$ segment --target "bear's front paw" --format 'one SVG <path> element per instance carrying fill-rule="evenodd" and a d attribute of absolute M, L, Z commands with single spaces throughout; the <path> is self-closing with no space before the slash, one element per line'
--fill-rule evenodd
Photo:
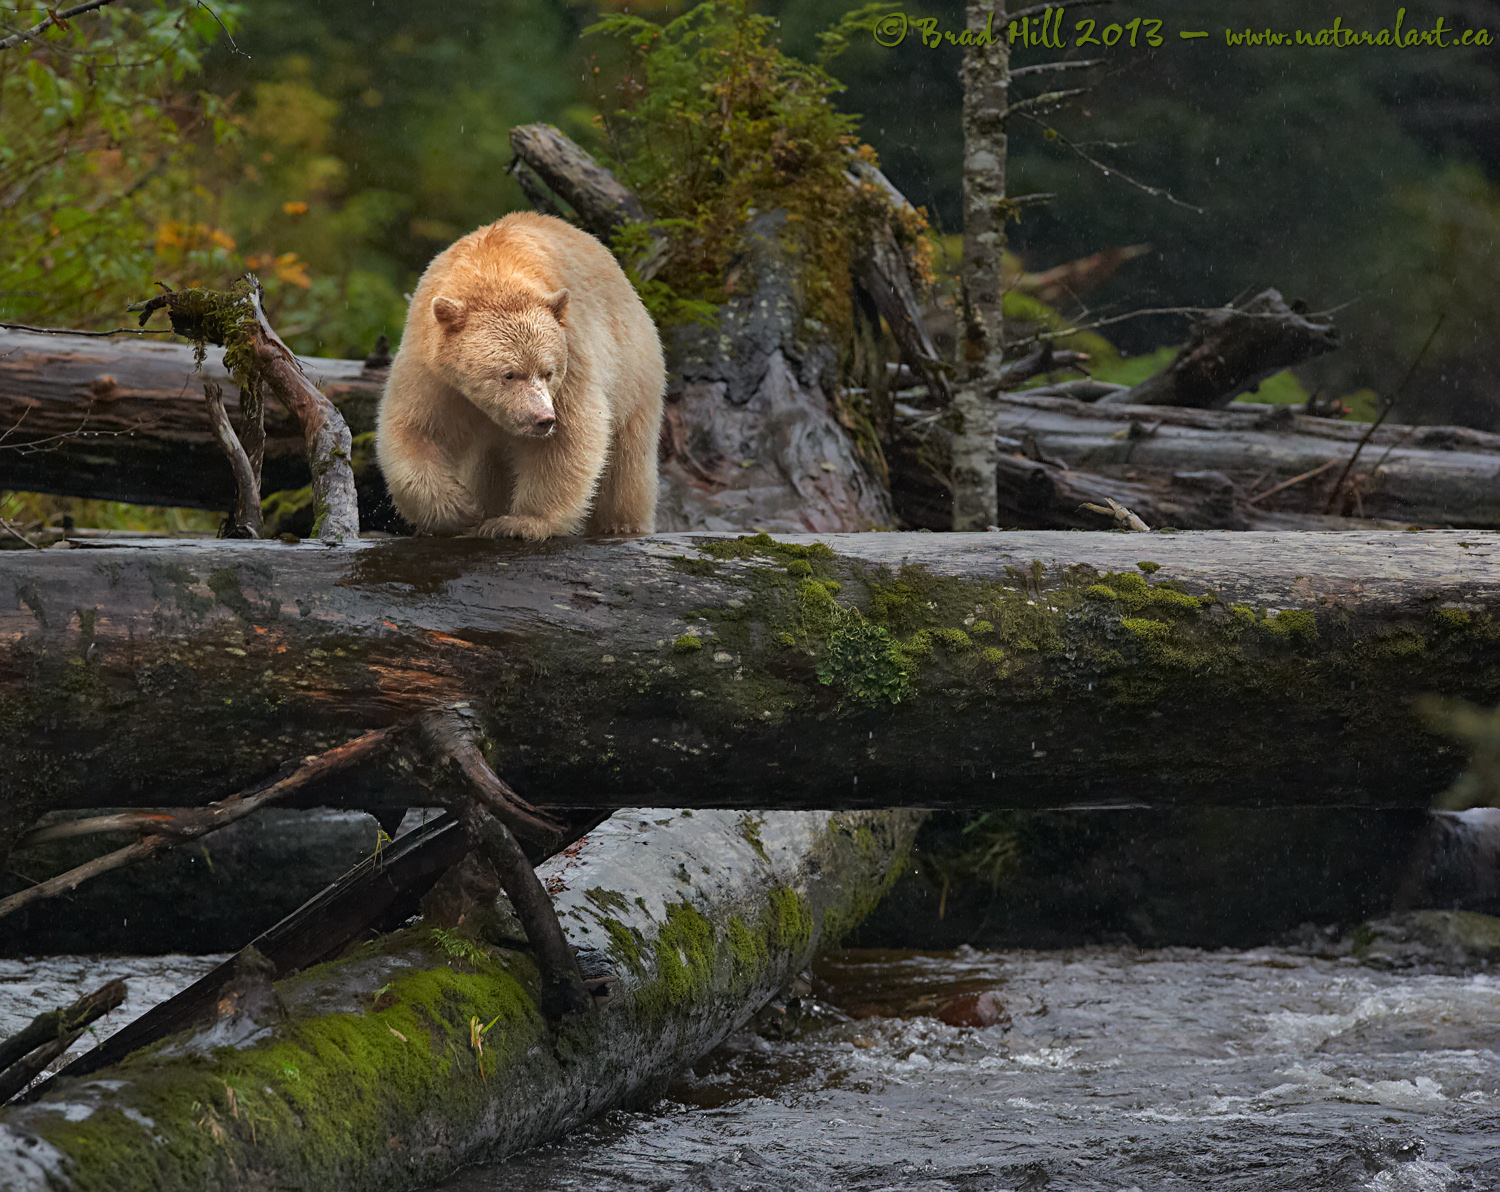
<path fill-rule="evenodd" d="M 639 536 L 650 532 L 646 527 L 638 523 L 631 523 L 620 522 L 606 524 L 598 528 L 595 532 L 598 536 L 606 537 Z"/>
<path fill-rule="evenodd" d="M 549 523 L 543 519 L 535 517 L 515 515 L 505 515 L 482 522 L 474 531 L 475 535 L 494 538 L 503 537 L 513 537 L 534 541 L 548 538 L 553 532 Z"/>

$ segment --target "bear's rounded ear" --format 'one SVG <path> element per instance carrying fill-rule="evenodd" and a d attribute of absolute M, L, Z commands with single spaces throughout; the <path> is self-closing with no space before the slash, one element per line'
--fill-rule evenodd
<path fill-rule="evenodd" d="M 433 299 L 431 307 L 433 315 L 441 326 L 450 331 L 456 331 L 463 326 L 466 316 L 466 307 L 462 301 L 440 296 Z"/>
<path fill-rule="evenodd" d="M 557 320 L 561 322 L 569 300 L 569 291 L 564 287 L 544 297 L 543 302 Z"/>

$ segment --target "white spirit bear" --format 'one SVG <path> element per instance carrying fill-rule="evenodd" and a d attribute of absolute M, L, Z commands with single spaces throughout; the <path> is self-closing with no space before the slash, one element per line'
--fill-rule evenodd
<path fill-rule="evenodd" d="M 574 533 L 635 534 L 652 532 L 657 498 L 657 453 L 665 375 L 661 344 L 652 320 L 611 253 L 595 238 L 554 217 L 518 212 L 462 238 L 432 260 L 412 297 L 408 321 L 379 410 L 376 454 L 396 509 L 422 533 L 543 538 Z"/>

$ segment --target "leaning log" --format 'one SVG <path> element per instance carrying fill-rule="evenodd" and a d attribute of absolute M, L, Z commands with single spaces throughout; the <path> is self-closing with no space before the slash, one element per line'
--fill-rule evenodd
<path fill-rule="evenodd" d="M 1104 404 L 1154 405 L 1221 408 L 1274 374 L 1336 349 L 1340 341 L 1337 331 L 1328 319 L 1310 315 L 1298 302 L 1289 307 L 1277 290 L 1267 289 L 1239 308 L 1227 307 L 1207 313 L 1194 321 L 1188 340 L 1167 368 L 1125 392 L 1100 398 Z"/>
<path fill-rule="evenodd" d="M 495 1159 L 552 1139 L 616 1104 L 657 1094 L 671 1077 L 724 1039 L 792 980 L 818 949 L 860 921 L 894 876 L 920 818 L 911 812 L 621 812 L 541 870 L 584 966 L 609 978 L 606 1004 L 554 1031 L 537 1012 L 537 974 L 528 952 L 514 951 L 515 923 L 503 901 L 471 918 L 469 933 L 438 932 L 424 921 L 301 975 L 224 999 L 195 1027 L 79 1081 L 63 1082 L 31 1104 L 0 1110 L 0 1184 L 10 1192 L 111 1192 L 277 1188 L 404 1189 L 428 1186 L 464 1163 Z"/>
<path fill-rule="evenodd" d="M 1490 535 L 1370 531 L 1344 534 L 1116 533 L 864 534 L 792 539 L 662 536 L 623 541 L 384 540 L 340 547 L 225 541 L 4 552 L 0 566 L 0 694 L 0 830 L 9 838 L 55 808 L 200 803 L 274 779 L 280 766 L 449 702 L 473 705 L 490 766 L 536 807 L 923 805 L 1038 808 L 1089 804 L 1426 806 L 1462 769 L 1460 749 L 1431 733 L 1411 705 L 1424 692 L 1500 704 L 1500 570 Z M 398 766 L 303 798 L 366 807 L 428 805 L 418 775 Z"/>

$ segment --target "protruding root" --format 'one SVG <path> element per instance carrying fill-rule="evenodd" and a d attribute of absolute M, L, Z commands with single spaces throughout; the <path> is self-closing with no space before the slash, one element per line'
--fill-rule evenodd
<path fill-rule="evenodd" d="M 489 766 L 478 749 L 463 708 L 449 708 L 423 718 L 423 735 L 440 759 L 455 764 L 464 784 L 451 799 L 452 810 L 458 815 L 472 844 L 492 867 L 519 918 L 534 952 L 542 980 L 540 1008 L 547 1019 L 555 1022 L 571 1014 L 592 1012 L 594 1004 L 550 899 L 508 824 L 521 829 L 559 834 L 560 830 L 512 791 Z"/>

